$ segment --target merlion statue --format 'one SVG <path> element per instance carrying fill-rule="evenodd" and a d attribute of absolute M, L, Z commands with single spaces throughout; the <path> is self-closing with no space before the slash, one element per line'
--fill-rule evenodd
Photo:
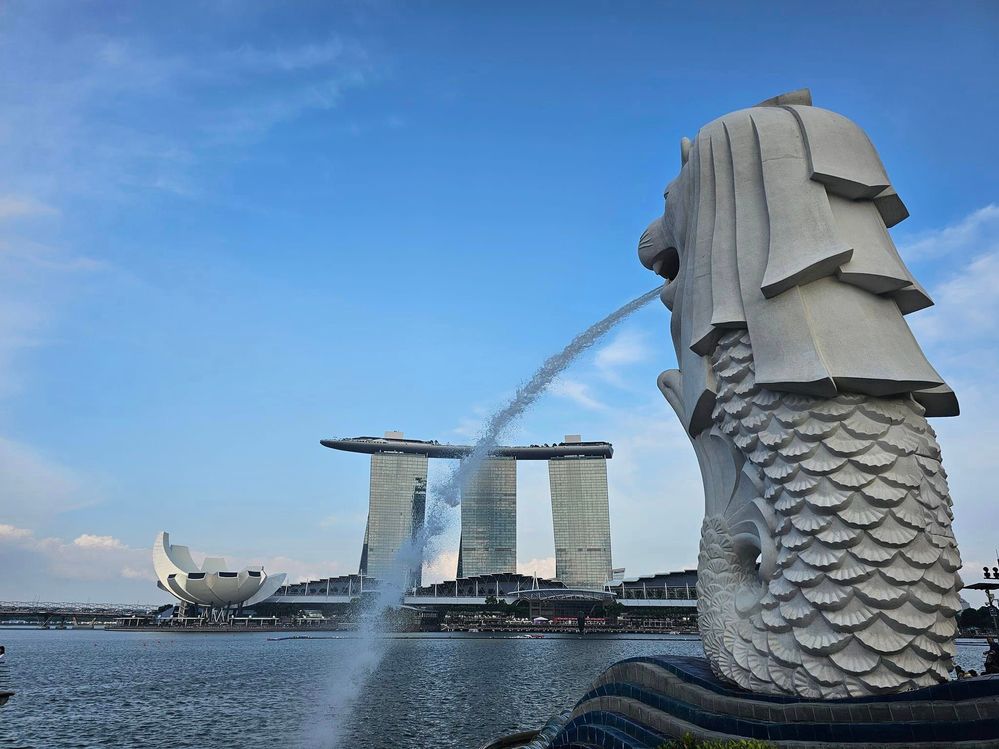
<path fill-rule="evenodd" d="M 688 432 L 702 471 L 706 509 L 699 555 L 700 628 L 707 657 L 716 675 L 753 691 L 820 699 L 899 692 L 947 680 L 953 654 L 961 561 L 953 534 L 951 502 L 938 444 L 926 417 L 957 415 L 957 399 L 924 356 L 902 315 L 933 304 L 900 258 L 887 230 L 908 215 L 868 137 L 856 124 L 840 115 L 811 105 L 810 93 L 803 89 L 721 117 L 681 144 L 682 169 L 667 189 L 665 214 L 650 225 L 638 245 L 642 264 L 667 279 L 661 298 L 672 313 L 671 334 L 680 368 L 660 374 L 659 387 Z"/>

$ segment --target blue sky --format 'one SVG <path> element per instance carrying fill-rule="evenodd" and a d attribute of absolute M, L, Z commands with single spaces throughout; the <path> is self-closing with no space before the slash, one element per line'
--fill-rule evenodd
<path fill-rule="evenodd" d="M 966 415 L 938 424 L 956 507 L 958 541 L 971 572 L 993 558 L 996 537 L 991 472 L 999 461 L 992 391 L 998 357 L 999 233 L 996 74 L 999 12 L 993 3 L 704 4 L 652 3 L 183 3 L 175 4 L 10 2 L 0 7 L 0 568 L 0 599 L 157 600 L 147 553 L 155 533 L 166 528 L 179 543 L 302 576 L 355 570 L 367 499 L 367 460 L 322 449 L 319 438 L 399 430 L 424 439 L 464 440 L 540 361 L 591 322 L 655 284 L 636 259 L 637 237 L 662 206 L 662 189 L 679 167 L 679 139 L 715 117 L 801 85 L 811 87 L 816 104 L 847 114 L 868 130 L 912 216 L 892 231 L 907 261 L 939 305 L 909 318 L 931 360 L 957 389 Z M 614 563 L 637 573 L 693 564 L 703 512 L 693 452 L 655 386 L 656 374 L 674 365 L 664 308 L 644 309 L 575 367 L 510 436 L 511 441 L 552 442 L 571 432 L 616 443 L 610 470 Z M 550 571 L 552 547 L 545 466 L 521 465 L 518 557 L 524 570 Z M 427 580 L 454 572 L 450 551 L 429 570 Z"/>

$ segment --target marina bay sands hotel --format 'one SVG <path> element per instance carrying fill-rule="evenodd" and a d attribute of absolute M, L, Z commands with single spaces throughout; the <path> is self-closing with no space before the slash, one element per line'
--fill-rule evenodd
<path fill-rule="evenodd" d="M 518 460 L 548 460 L 556 565 L 555 578 L 570 588 L 601 589 L 611 577 L 612 567 L 606 460 L 614 454 L 610 442 L 582 442 L 579 435 L 567 435 L 561 444 L 496 447 L 463 486 L 460 509 L 461 531 L 457 570 L 458 578 L 497 573 L 516 573 L 516 518 L 517 492 L 516 466 Z M 397 553 L 424 522 L 427 492 L 427 471 L 429 458 L 464 459 L 473 451 L 471 446 L 408 439 L 400 432 L 386 432 L 384 438 L 365 437 L 321 440 L 322 445 L 334 449 L 371 455 L 369 509 L 360 563 L 360 574 L 382 579 L 398 573 Z M 422 564 L 406 569 L 408 588 L 421 585 Z"/>

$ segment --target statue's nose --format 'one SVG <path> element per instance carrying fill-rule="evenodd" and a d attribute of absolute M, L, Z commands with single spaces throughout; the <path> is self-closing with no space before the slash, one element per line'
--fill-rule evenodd
<path fill-rule="evenodd" d="M 639 259 L 643 266 L 656 273 L 654 266 L 657 258 L 667 247 L 662 227 L 662 220 L 660 216 L 650 223 L 641 236 L 638 247 Z"/>
<path fill-rule="evenodd" d="M 675 248 L 670 245 L 661 216 L 650 223 L 640 239 L 638 248 L 639 258 L 643 266 L 659 275 L 672 281 L 679 269 L 679 257 Z"/>

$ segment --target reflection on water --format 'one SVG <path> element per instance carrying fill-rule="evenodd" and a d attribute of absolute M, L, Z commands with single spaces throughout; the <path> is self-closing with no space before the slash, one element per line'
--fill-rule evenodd
<path fill-rule="evenodd" d="M 661 653 L 701 655 L 700 642 L 676 639 L 493 639 L 486 636 L 437 637 L 417 636 L 394 640 L 348 716 L 330 716 L 328 699 L 338 678 L 337 666 L 358 643 L 350 639 L 267 641 L 267 634 L 184 635 L 0 629 L 0 644 L 7 645 L 7 665 L 0 665 L 0 688 L 18 692 L 0 712 L 0 746 L 57 749 L 84 747 L 322 747 L 334 721 L 344 720 L 341 745 L 374 749 L 429 746 L 467 749 L 503 733 L 540 726 L 550 715 L 576 701 L 603 668 L 625 657 Z M 980 642 L 961 641 L 958 660 L 964 668 L 981 668 L 984 648 Z"/>

